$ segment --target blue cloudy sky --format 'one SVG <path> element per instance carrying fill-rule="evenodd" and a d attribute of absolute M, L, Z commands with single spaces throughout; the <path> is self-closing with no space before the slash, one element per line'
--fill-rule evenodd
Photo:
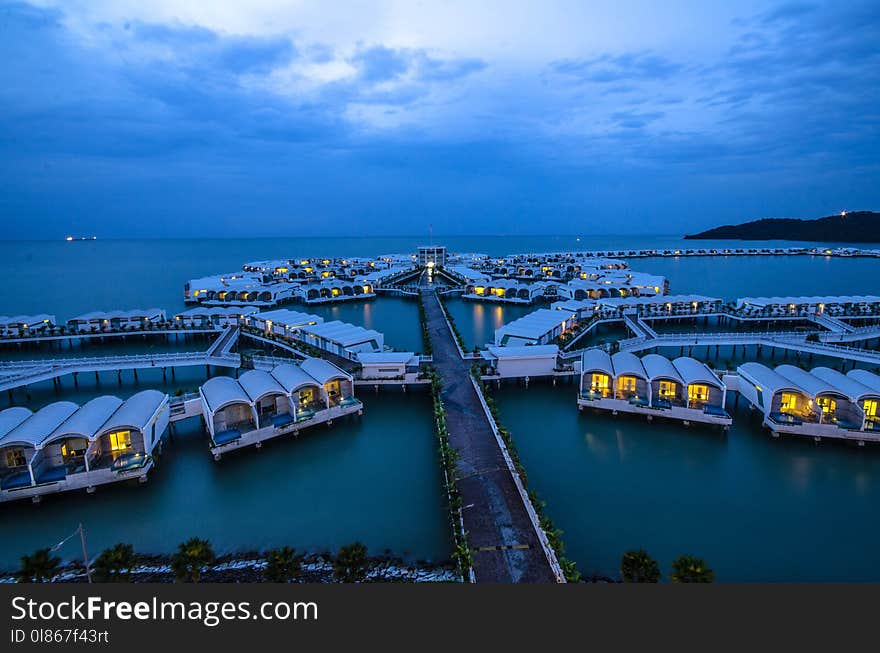
<path fill-rule="evenodd" d="M 439 234 L 620 233 L 677 233 L 764 216 L 816 217 L 845 209 L 880 208 L 880 13 L 876 0 L 837 2 L 724 2 L 720 0 L 428 1 L 194 0 L 43 0 L 0 3 L 0 217 L 6 238 L 55 238 L 70 232 L 105 236 L 423 234 L 431 223 Z"/>

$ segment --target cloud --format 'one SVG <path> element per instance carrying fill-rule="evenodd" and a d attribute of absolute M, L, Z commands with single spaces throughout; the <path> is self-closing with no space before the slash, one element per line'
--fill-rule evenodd
<path fill-rule="evenodd" d="M 594 58 L 575 60 L 562 60 L 552 63 L 551 67 L 556 73 L 576 78 L 583 81 L 603 84 L 639 80 L 661 80 L 669 78 L 682 70 L 682 66 L 662 56 L 647 52 L 631 52 L 633 53 L 615 54 L 606 53 Z"/>

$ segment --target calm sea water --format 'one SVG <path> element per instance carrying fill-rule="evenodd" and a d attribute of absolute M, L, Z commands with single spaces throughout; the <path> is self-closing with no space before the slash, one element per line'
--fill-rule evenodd
<path fill-rule="evenodd" d="M 119 541 L 131 543 L 139 552 L 168 553 L 191 535 L 210 539 L 218 552 L 252 551 L 287 544 L 306 551 L 327 551 L 359 539 L 376 555 L 388 550 L 411 560 L 446 561 L 452 548 L 431 417 L 430 397 L 425 392 L 404 393 L 384 390 L 378 396 L 371 391 L 359 393 L 365 404 L 364 417 L 336 421 L 332 427 L 320 426 L 297 439 L 270 441 L 260 450 L 239 451 L 214 463 L 198 420 L 181 421 L 179 432 L 168 446 L 146 485 L 119 485 L 100 487 L 94 495 L 79 492 L 46 497 L 38 506 L 23 501 L 0 505 L 0 569 L 15 570 L 21 555 L 58 542 L 82 522 L 87 530 L 89 548 L 95 554 Z M 79 391 L 73 392 L 68 379 L 64 396 L 79 402 L 106 391 L 124 396 L 134 391 L 130 384 L 117 388 L 114 375 L 105 375 L 100 389 L 84 378 Z M 50 386 L 31 393 L 33 406 L 56 398 Z M 178 382 L 194 386 L 203 381 L 197 374 L 178 374 Z M 80 555 L 77 546 L 70 545 L 58 553 L 68 560 Z M 161 384 L 142 381 L 141 387 Z"/>
<path fill-rule="evenodd" d="M 597 416 L 578 417 L 573 386 L 553 389 L 537 384 L 528 389 L 503 388 L 498 395 L 506 424 L 512 429 L 531 480 L 564 533 L 569 552 L 585 572 L 616 573 L 620 554 L 632 546 L 645 546 L 667 567 L 673 556 L 686 551 L 707 557 L 723 580 L 880 580 L 880 568 L 872 553 L 880 532 L 874 509 L 880 498 L 880 452 L 875 448 L 859 451 L 845 447 L 770 440 L 741 413 L 729 435 Z M 144 552 L 166 552 L 191 535 L 210 537 L 223 552 L 286 544 L 318 551 L 361 538 L 375 553 L 387 548 L 412 558 L 446 559 L 450 546 L 427 396 L 367 392 L 364 416 L 293 442 L 281 442 L 214 463 L 196 424 L 175 440 L 147 486 L 102 488 L 95 494 L 48 497 L 42 505 L 10 504 L 0 508 L 0 567 L 13 567 L 21 554 L 54 542 L 84 521 L 94 550 L 125 540 Z M 63 319 L 89 310 L 159 306 L 173 312 L 184 308 L 181 289 L 188 278 L 238 269 L 244 261 L 320 254 L 353 256 L 410 251 L 424 240 L 418 238 L 288 239 L 0 243 L 0 314 L 49 312 Z M 880 293 L 880 261 L 815 257 L 634 259 L 632 268 L 668 276 L 673 293 L 699 293 L 731 298 L 747 295 Z M 63 397 L 81 402 L 99 394 L 128 395 L 146 386 L 192 390 L 204 381 L 203 370 L 182 370 L 165 384 L 157 370 L 143 373 L 136 388 L 128 371 L 119 387 L 115 373 L 80 377 L 79 389 L 66 377 L 60 394 L 48 382 L 14 394 L 12 403 L 38 407 Z M 417 351 L 422 348 L 416 304 L 409 300 L 385 297 L 365 302 L 310 308 L 328 319 L 340 319 L 380 330 L 394 348 Z M 521 251 L 691 246 L 675 238 L 539 238 L 471 237 L 441 239 L 450 249 L 502 255 Z M 469 346 L 490 341 L 497 327 L 533 309 L 450 300 L 450 310 Z M 120 348 L 133 352 L 159 345 L 133 343 Z M 4 357 L 31 356 L 6 350 Z"/>
<path fill-rule="evenodd" d="M 568 554 L 583 572 L 618 576 L 620 557 L 627 549 L 643 547 L 658 560 L 665 575 L 675 556 L 688 552 L 706 559 L 721 581 L 880 581 L 880 565 L 875 544 L 880 537 L 877 507 L 880 502 L 880 449 L 781 439 L 776 441 L 764 433 L 741 400 L 729 435 L 703 427 L 686 429 L 670 423 L 645 421 L 577 410 L 575 385 L 532 384 L 528 390 L 508 385 L 495 392 L 503 420 L 512 433 L 532 486 L 547 504 L 548 514 L 562 531 Z"/>

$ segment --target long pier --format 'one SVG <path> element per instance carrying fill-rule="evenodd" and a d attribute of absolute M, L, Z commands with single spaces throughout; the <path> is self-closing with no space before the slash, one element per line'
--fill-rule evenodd
<path fill-rule="evenodd" d="M 433 353 L 434 364 L 442 381 L 441 399 L 445 407 L 449 441 L 459 454 L 457 481 L 464 507 L 462 517 L 473 554 L 473 567 L 477 582 L 561 582 L 555 555 L 542 537 L 534 510 L 511 468 L 511 463 L 499 440 L 470 375 L 470 361 L 461 357 L 436 293 L 430 290 L 422 290 L 422 296 Z"/>

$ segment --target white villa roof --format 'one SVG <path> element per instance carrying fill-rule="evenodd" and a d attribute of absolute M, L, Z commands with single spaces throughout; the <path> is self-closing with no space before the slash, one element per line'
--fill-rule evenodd
<path fill-rule="evenodd" d="M 817 377 L 836 388 L 840 393 L 846 396 L 853 401 L 858 401 L 867 397 L 880 397 L 880 387 L 873 388 L 861 382 L 856 378 L 844 374 L 836 370 L 826 367 L 817 367 L 810 371 L 812 375 Z"/>
<path fill-rule="evenodd" d="M 239 384 L 246 392 L 253 402 L 255 402 L 264 397 L 271 394 L 286 394 L 287 392 L 283 386 L 268 372 L 261 370 L 249 370 L 240 376 L 238 380 Z"/>
<path fill-rule="evenodd" d="M 847 377 L 854 379 L 863 385 L 875 391 L 880 392 L 880 376 L 863 369 L 854 369 L 847 373 Z"/>
<path fill-rule="evenodd" d="M 669 379 L 677 382 L 683 385 L 684 381 L 676 368 L 669 359 L 658 354 L 646 354 L 641 360 L 643 366 L 649 377 L 653 381 L 659 379 Z"/>
<path fill-rule="evenodd" d="M 6 446 L 13 443 L 22 443 L 37 446 L 45 437 L 55 429 L 79 408 L 76 404 L 68 401 L 60 401 L 48 405 L 42 408 L 9 432 L 0 442 L 0 446 Z"/>
<path fill-rule="evenodd" d="M 63 437 L 77 436 L 89 440 L 93 438 L 101 428 L 123 403 L 123 400 L 115 396 L 105 395 L 93 399 L 83 405 L 45 438 L 44 442 Z"/>
<path fill-rule="evenodd" d="M 270 373 L 289 394 L 298 388 L 309 385 L 319 385 L 317 381 L 299 366 L 292 363 L 285 363 L 275 367 Z"/>
<path fill-rule="evenodd" d="M 43 323 L 56 324 L 56 318 L 54 315 L 46 314 L 37 314 L 34 315 L 0 316 L 0 324 L 5 326 L 22 324 L 33 325 Z"/>
<path fill-rule="evenodd" d="M 678 357 L 672 361 L 672 363 L 686 385 L 690 385 L 696 383 L 704 383 L 722 389 L 726 388 L 721 380 L 706 364 L 691 357 Z"/>
<path fill-rule="evenodd" d="M 412 352 L 362 352 L 357 354 L 357 358 L 360 363 L 373 365 L 386 363 L 391 364 L 403 364 L 418 363 L 418 357 Z"/>
<path fill-rule="evenodd" d="M 278 309 L 276 310 L 261 312 L 251 316 L 255 319 L 266 321 L 272 321 L 274 324 L 288 328 L 298 328 L 312 324 L 319 324 L 324 322 L 323 318 L 317 315 L 286 309 Z"/>
<path fill-rule="evenodd" d="M 151 320 L 164 318 L 164 310 L 159 308 L 151 308 L 147 309 L 116 310 L 108 311 L 93 311 L 69 319 L 68 322 L 73 322 L 99 320 L 126 319 L 147 318 Z"/>
<path fill-rule="evenodd" d="M 0 444 L 7 434 L 33 415 L 32 411 L 23 407 L 11 407 L 0 411 Z"/>
<path fill-rule="evenodd" d="M 560 315 L 560 311 L 548 309 L 538 309 L 506 324 L 496 330 L 496 339 L 501 335 L 515 336 L 537 340 L 561 324 L 561 322 L 570 317 L 570 315 Z"/>
<path fill-rule="evenodd" d="M 121 427 L 131 427 L 143 430 L 147 426 L 149 421 L 156 412 L 169 399 L 166 394 L 154 389 L 148 389 L 137 393 L 126 399 L 118 409 L 114 412 L 100 430 L 104 432 Z"/>
<path fill-rule="evenodd" d="M 791 365 L 784 364 L 776 367 L 776 372 L 782 376 L 788 379 L 804 390 L 813 397 L 823 394 L 844 394 L 826 381 L 809 373 L 802 369 Z"/>
<path fill-rule="evenodd" d="M 342 378 L 351 380 L 350 375 L 324 359 L 316 358 L 307 358 L 301 364 L 302 369 L 322 385 L 333 379 Z"/>
<path fill-rule="evenodd" d="M 215 306 L 198 306 L 176 314 L 176 317 L 193 316 L 204 316 L 208 317 L 217 315 L 222 316 L 251 315 L 258 312 L 259 308 L 251 305 L 232 305 L 223 307 Z"/>
<path fill-rule="evenodd" d="M 584 351 L 582 357 L 582 364 L 581 368 L 582 372 L 586 372 L 596 370 L 600 371 L 612 376 L 614 375 L 614 369 L 611 356 L 604 350 L 599 348 L 595 348 Z"/>
<path fill-rule="evenodd" d="M 223 376 L 219 376 L 210 379 L 203 384 L 200 388 L 200 392 L 204 398 L 210 410 L 214 413 L 226 406 L 235 403 L 239 403 L 252 404 L 251 399 L 239 383 L 238 381 L 230 377 Z"/>
<path fill-rule="evenodd" d="M 612 365 L 615 377 L 623 375 L 631 375 L 640 377 L 646 380 L 649 379 L 641 360 L 634 354 L 630 352 L 617 352 L 611 356 Z"/>
<path fill-rule="evenodd" d="M 784 296 L 762 297 L 743 297 L 738 299 L 739 304 L 747 304 L 761 306 L 769 305 L 812 304 L 840 304 L 855 303 L 853 304 L 866 303 L 871 304 L 876 303 L 880 303 L 880 296 L 866 295 L 857 295 L 849 296 L 843 295 L 841 296 Z"/>
<path fill-rule="evenodd" d="M 523 359 L 546 358 L 554 358 L 558 356 L 559 350 L 558 345 L 524 345 L 506 346 L 488 345 L 486 349 L 492 357 L 499 359 Z"/>
<path fill-rule="evenodd" d="M 380 332 L 340 321 L 334 321 L 302 327 L 302 331 L 339 344 L 344 347 L 356 345 L 374 340 L 376 349 L 381 349 L 385 337 Z"/>
<path fill-rule="evenodd" d="M 737 367 L 738 372 L 748 380 L 758 385 L 768 396 L 776 393 L 782 390 L 790 390 L 802 394 L 810 394 L 791 380 L 781 375 L 772 369 L 760 363 L 754 362 L 747 362 Z"/>

